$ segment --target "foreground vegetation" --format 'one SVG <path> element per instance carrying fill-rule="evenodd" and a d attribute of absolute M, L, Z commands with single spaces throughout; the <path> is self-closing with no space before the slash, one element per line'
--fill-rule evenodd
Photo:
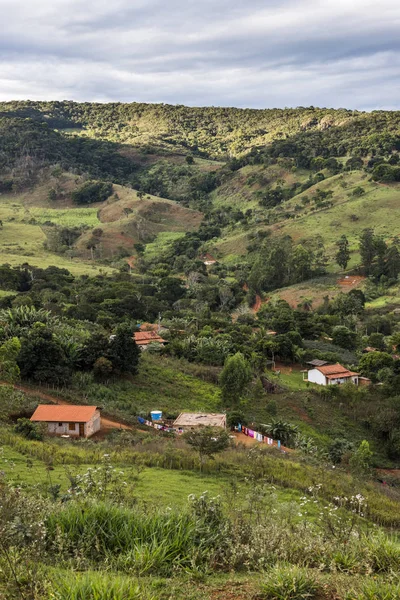
<path fill-rule="evenodd" d="M 385 490 L 349 478 L 343 473 L 327 472 L 326 466 L 314 466 L 266 449 L 232 449 L 208 462 L 207 470 L 218 473 L 218 477 L 190 474 L 189 469 L 198 469 L 198 458 L 183 442 L 161 441 L 142 433 L 122 432 L 105 442 L 90 443 L 26 440 L 4 427 L 1 432 L 3 478 L 0 487 L 1 569 L 0 586 L 4 598 L 24 597 L 37 599 L 64 598 L 179 598 L 188 592 L 190 598 L 213 597 L 218 588 L 222 594 L 238 586 L 232 597 L 242 598 L 251 593 L 260 598 L 372 598 L 383 589 L 387 598 L 396 598 L 400 560 L 400 548 L 396 535 L 390 534 L 388 527 L 398 528 L 398 501 L 385 495 Z M 171 495 L 170 486 L 185 486 L 186 495 Z M 165 477 L 172 469 L 187 469 L 181 474 Z M 374 525 L 374 521 L 385 524 L 386 531 Z M 345 496 L 347 487 L 358 494 Z M 144 465 L 165 465 L 163 469 L 148 466 L 142 470 Z M 283 485 L 303 491 L 284 490 Z"/>

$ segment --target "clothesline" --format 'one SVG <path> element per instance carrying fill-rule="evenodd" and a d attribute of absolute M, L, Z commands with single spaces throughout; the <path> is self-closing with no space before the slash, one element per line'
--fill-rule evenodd
<path fill-rule="evenodd" d="M 174 428 L 150 421 L 145 419 L 141 417 L 137 417 L 139 423 L 153 428 L 157 430 L 168 432 L 182 433 L 182 430 L 178 431 Z"/>
<path fill-rule="evenodd" d="M 271 438 L 253 430 L 239 424 L 237 428 L 238 432 L 242 432 L 243 434 L 260 442 L 265 443 L 271 446 L 276 443 L 277 447 L 281 449 L 281 440 L 276 441 Z M 157 430 L 172 433 L 174 433 L 178 435 L 183 433 L 182 429 L 177 429 L 144 419 L 143 417 L 137 417 L 139 423 L 153 428 Z"/>
<path fill-rule="evenodd" d="M 274 445 L 274 440 L 271 438 L 253 430 L 249 428 L 245 427 L 240 424 L 238 426 L 238 431 L 251 438 L 253 438 L 260 442 L 266 443 L 269 445 Z M 282 447 L 281 446 L 281 441 L 277 439 L 276 443 L 278 448 Z"/>

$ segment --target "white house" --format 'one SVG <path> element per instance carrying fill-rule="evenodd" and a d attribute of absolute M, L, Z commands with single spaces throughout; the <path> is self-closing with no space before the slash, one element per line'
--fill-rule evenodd
<path fill-rule="evenodd" d="M 61 405 L 39 405 L 32 416 L 30 420 L 34 422 L 41 422 L 47 424 L 48 433 L 54 435 L 68 435 L 72 437 L 89 437 L 100 430 L 101 421 L 99 408 L 95 406 Z"/>
<path fill-rule="evenodd" d="M 338 363 L 337 364 L 331 365 L 316 366 L 315 368 L 308 370 L 307 380 L 312 383 L 325 386 L 350 382 L 358 386 L 359 373 L 352 372 Z"/>

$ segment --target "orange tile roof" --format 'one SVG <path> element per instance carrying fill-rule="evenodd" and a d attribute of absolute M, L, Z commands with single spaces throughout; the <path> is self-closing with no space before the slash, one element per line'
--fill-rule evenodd
<path fill-rule="evenodd" d="M 349 372 L 347 368 L 342 366 L 338 363 L 332 365 L 317 366 L 315 368 L 325 375 L 331 375 L 338 374 L 346 372 Z"/>
<path fill-rule="evenodd" d="M 86 423 L 92 418 L 98 408 L 95 406 L 61 405 L 39 405 L 32 416 L 30 421 L 47 422 L 82 422 Z"/>
<path fill-rule="evenodd" d="M 165 343 L 165 341 L 167 341 L 160 337 L 157 333 L 153 331 L 149 331 L 145 332 L 146 331 L 142 331 L 138 332 L 134 332 L 134 338 L 137 344 L 140 345 L 145 345 L 154 342 L 161 343 Z"/>
<path fill-rule="evenodd" d="M 346 370 L 336 374 L 326 375 L 327 380 L 328 379 L 343 378 L 348 378 L 353 376 L 357 376 L 360 374 L 359 373 L 348 371 L 350 370 Z"/>

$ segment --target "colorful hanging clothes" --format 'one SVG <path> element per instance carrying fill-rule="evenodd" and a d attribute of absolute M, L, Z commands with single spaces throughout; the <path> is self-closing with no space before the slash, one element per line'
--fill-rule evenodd
<path fill-rule="evenodd" d="M 249 429 L 248 430 L 248 436 L 252 438 L 254 438 L 254 436 L 255 432 L 253 430 Z"/>
<path fill-rule="evenodd" d="M 141 424 L 145 424 L 145 419 L 141 417 L 138 417 L 138 422 Z"/>
<path fill-rule="evenodd" d="M 267 438 L 267 441 L 268 445 L 273 445 L 273 439 L 269 438 Z"/>
<path fill-rule="evenodd" d="M 242 431 L 242 425 L 240 424 L 239 423 L 237 428 L 239 433 L 240 432 Z"/>

